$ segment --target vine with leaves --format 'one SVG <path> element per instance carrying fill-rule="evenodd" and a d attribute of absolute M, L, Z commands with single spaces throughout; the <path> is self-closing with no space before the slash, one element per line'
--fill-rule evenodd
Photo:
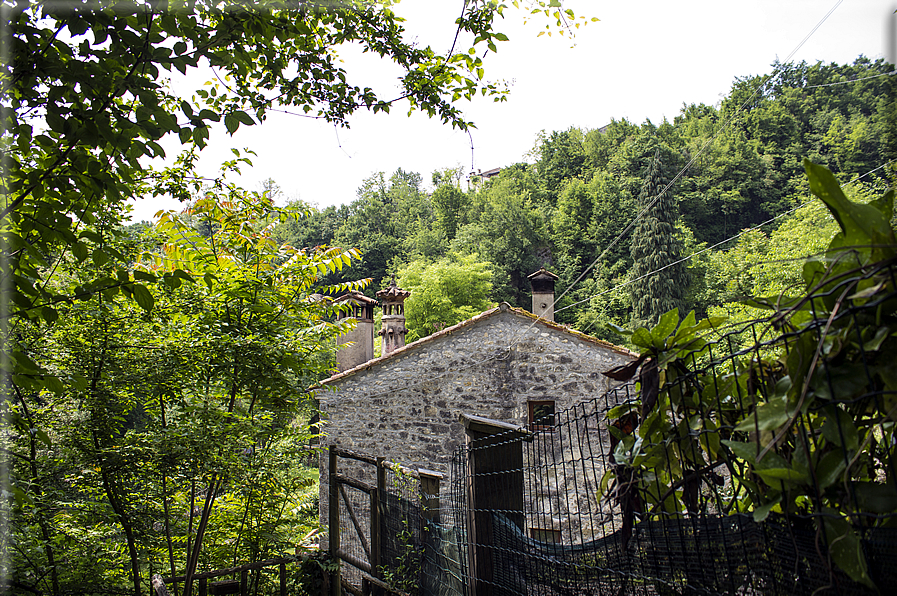
<path fill-rule="evenodd" d="M 604 373 L 617 380 L 638 379 L 639 400 L 614 407 L 607 414 L 615 464 L 602 481 L 602 494 L 615 497 L 623 513 L 623 541 L 628 542 L 638 520 L 653 517 L 743 513 L 762 523 L 771 514 L 812 519 L 819 543 L 827 546 L 829 570 L 840 569 L 855 581 L 877 590 L 863 547 L 864 536 L 878 528 L 897 528 L 897 471 L 894 460 L 897 411 L 897 286 L 897 245 L 893 225 L 894 190 L 867 204 L 850 202 L 829 170 L 805 160 L 811 191 L 826 205 L 841 228 L 824 253 L 808 258 L 803 267 L 804 288 L 800 296 L 781 295 L 748 299 L 748 304 L 773 310 L 770 317 L 743 330 L 754 333 L 754 347 L 729 353 L 722 341 L 708 342 L 710 334 L 719 334 L 724 318 L 696 320 L 693 312 L 681 320 L 677 310 L 666 313 L 653 328 L 640 328 L 626 335 L 642 351 L 637 361 Z"/>

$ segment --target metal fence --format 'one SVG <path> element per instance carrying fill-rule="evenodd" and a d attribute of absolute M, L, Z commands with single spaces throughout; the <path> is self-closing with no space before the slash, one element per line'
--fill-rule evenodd
<path fill-rule="evenodd" d="M 332 556 L 340 562 L 340 572 L 331 585 L 333 593 L 369 594 L 374 593 L 411 594 L 418 593 L 427 540 L 431 525 L 439 521 L 440 506 L 439 501 L 441 474 L 423 469 L 412 469 L 387 460 L 331 446 L 329 450 L 329 468 L 331 472 L 329 482 L 329 549 Z"/>
<path fill-rule="evenodd" d="M 885 594 L 897 584 L 897 431 L 897 299 L 894 263 L 885 263 L 830 281 L 777 316 L 702 338 L 696 350 L 676 352 L 664 371 L 652 360 L 643 361 L 639 378 L 557 414 L 551 424 L 512 429 L 505 423 L 467 417 L 468 443 L 454 454 L 450 476 L 440 489 L 423 489 L 416 471 L 378 480 L 381 546 L 378 581 L 396 592 L 463 596 L 551 594 Z"/>
<path fill-rule="evenodd" d="M 887 263 L 831 281 L 783 315 L 733 329 L 697 349 L 667 360 L 668 367 L 649 398 L 651 379 L 645 376 L 556 415 L 553 425 L 473 439 L 455 454 L 451 476 L 451 500 L 461 541 L 467 594 L 873 594 L 897 586 L 897 475 L 893 459 L 897 436 L 897 355 L 891 338 L 897 333 L 894 263 Z"/>

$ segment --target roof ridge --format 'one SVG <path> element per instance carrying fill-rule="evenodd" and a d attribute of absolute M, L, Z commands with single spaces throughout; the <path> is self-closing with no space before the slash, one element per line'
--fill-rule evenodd
<path fill-rule="evenodd" d="M 354 367 L 330 376 L 314 385 L 311 389 L 345 378 L 363 370 L 381 364 L 437 339 L 451 334 L 458 330 L 472 325 L 488 318 L 500 312 L 511 312 L 529 319 L 546 327 L 570 334 L 580 339 L 614 351 L 620 354 L 638 358 L 638 354 L 626 348 L 586 334 L 562 324 L 547 320 L 527 311 L 521 307 L 514 307 L 503 301 L 495 307 L 456 324 L 419 339 L 396 350 L 387 355 L 367 361 Z"/>

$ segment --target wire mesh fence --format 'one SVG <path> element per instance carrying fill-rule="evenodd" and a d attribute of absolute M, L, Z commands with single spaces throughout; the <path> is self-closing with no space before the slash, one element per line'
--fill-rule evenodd
<path fill-rule="evenodd" d="M 894 459 L 897 400 L 893 338 L 897 303 L 892 262 L 823 284 L 784 317 L 754 322 L 666 359 L 662 351 L 642 363 L 639 379 L 556 415 L 554 424 L 471 442 L 456 453 L 452 467 L 451 502 L 466 539 L 467 593 L 522 594 L 871 594 L 897 582 L 897 491 Z M 671 338 L 679 320 L 666 332 Z M 514 506 L 492 507 L 497 501 Z"/>
<path fill-rule="evenodd" d="M 704 328 L 690 320 L 660 323 L 668 351 L 656 350 L 630 367 L 633 380 L 555 415 L 550 424 L 492 432 L 468 433 L 468 444 L 455 452 L 449 477 L 438 490 L 395 465 L 380 492 L 382 555 L 379 573 L 385 584 L 403 593 L 469 596 L 513 594 L 885 594 L 897 584 L 897 473 L 893 455 L 897 444 L 897 300 L 894 263 L 887 262 L 819 283 L 816 290 L 769 319 L 746 324 L 712 338 L 694 336 Z"/>

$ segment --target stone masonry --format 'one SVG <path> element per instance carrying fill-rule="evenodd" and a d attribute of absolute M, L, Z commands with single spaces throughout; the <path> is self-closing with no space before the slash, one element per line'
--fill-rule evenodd
<path fill-rule="evenodd" d="M 401 348 L 391 354 L 344 371 L 322 382 L 326 387 L 316 392 L 321 411 L 325 413 L 322 442 L 400 462 L 405 465 L 448 473 L 453 451 L 465 441 L 465 431 L 459 419 L 461 412 L 525 426 L 529 421 L 529 401 L 554 401 L 557 412 L 607 391 L 613 382 L 600 373 L 635 358 L 634 353 L 535 316 L 525 311 L 504 304 L 469 320 Z M 320 461 L 320 496 L 321 520 L 328 520 L 328 464 L 325 452 Z M 371 483 L 374 478 L 358 478 Z"/>

